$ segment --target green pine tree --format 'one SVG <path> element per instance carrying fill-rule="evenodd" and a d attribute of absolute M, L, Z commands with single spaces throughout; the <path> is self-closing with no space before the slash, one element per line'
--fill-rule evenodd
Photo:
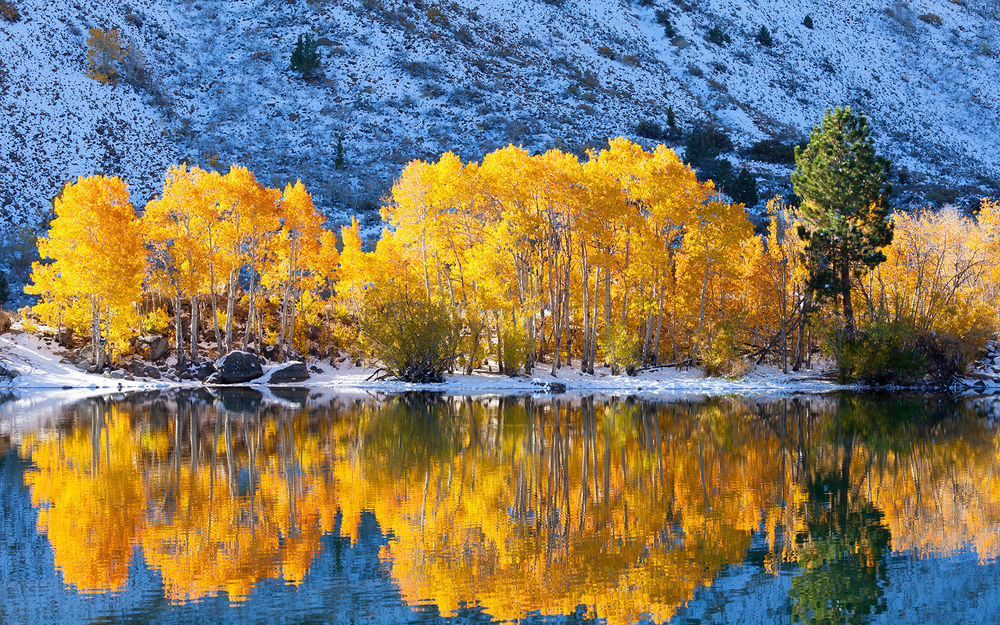
<path fill-rule="evenodd" d="M 814 23 L 813 25 L 813 20 L 810 15 L 806 15 L 803 21 L 803 25 L 807 28 L 809 29 L 813 29 Z"/>
<path fill-rule="evenodd" d="M 806 241 L 806 260 L 810 270 L 810 287 L 819 296 L 841 296 L 844 323 L 844 338 L 849 342 L 854 340 L 856 332 L 851 293 L 852 278 L 862 267 L 873 268 L 886 260 L 880 248 L 891 244 L 894 227 L 889 219 L 888 184 L 889 161 L 875 154 L 867 119 L 863 114 L 855 115 L 849 107 L 828 110 L 820 125 L 813 128 L 808 146 L 795 149 L 796 169 L 791 178 L 795 193 L 802 199 L 801 212 L 803 222 L 798 234 Z"/>
<path fill-rule="evenodd" d="M 0 307 L 5 305 L 10 296 L 10 292 L 8 280 L 5 272 L 0 269 Z"/>
<path fill-rule="evenodd" d="M 334 165 L 337 170 L 345 169 L 346 165 L 345 152 L 343 142 L 344 134 L 339 134 L 335 154 L 335 161 Z"/>
<path fill-rule="evenodd" d="M 771 47 L 773 44 L 773 40 L 771 35 L 769 31 L 766 26 L 762 25 L 755 39 L 762 45 L 766 47 Z"/>
<path fill-rule="evenodd" d="M 710 42 L 720 46 L 724 46 L 731 42 L 731 37 L 718 26 L 713 26 L 708 32 L 706 39 Z"/>
<path fill-rule="evenodd" d="M 755 177 L 745 168 L 741 168 L 740 172 L 732 180 L 724 190 L 735 202 L 744 204 L 748 208 L 756 206 L 759 201 L 759 195 L 757 181 Z"/>
<path fill-rule="evenodd" d="M 672 106 L 668 106 L 667 113 L 667 118 L 666 122 L 668 127 L 672 129 L 676 128 L 676 118 L 674 110 Z"/>
<path fill-rule="evenodd" d="M 655 12 L 657 22 L 664 28 L 664 33 L 667 38 L 673 38 L 677 33 L 675 28 L 671 21 L 669 12 L 665 9 L 660 9 Z"/>
<path fill-rule="evenodd" d="M 292 52 L 290 65 L 292 70 L 298 72 L 304 76 L 314 75 L 320 68 L 320 59 L 317 42 L 313 40 L 309 34 L 303 35 L 299 35 L 295 47 Z"/>

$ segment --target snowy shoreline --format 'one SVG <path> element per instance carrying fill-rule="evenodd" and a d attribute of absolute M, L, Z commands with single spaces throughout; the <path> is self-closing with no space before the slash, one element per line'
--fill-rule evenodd
<path fill-rule="evenodd" d="M 759 366 L 744 377 L 736 379 L 707 377 L 699 369 L 663 368 L 640 372 L 637 376 L 613 375 L 606 369 L 596 370 L 595 375 L 583 374 L 576 368 L 564 367 L 553 377 L 548 366 L 537 367 L 531 376 L 515 377 L 481 372 L 449 375 L 444 383 L 415 384 L 390 380 L 371 380 L 376 369 L 349 364 L 338 366 L 316 361 L 308 363 L 313 372 L 307 381 L 273 384 L 267 382 L 271 372 L 284 366 L 280 364 L 266 365 L 261 379 L 235 385 L 210 385 L 191 380 L 117 379 L 83 371 L 66 362 L 38 337 L 27 333 L 0 335 L 0 361 L 20 373 L 0 388 L 18 396 L 55 391 L 115 392 L 207 388 L 245 387 L 252 388 L 302 388 L 331 391 L 375 391 L 387 393 L 426 391 L 454 394 L 502 394 L 580 392 L 616 395 L 665 395 L 688 394 L 706 395 L 792 393 L 823 393 L 857 388 L 833 382 L 829 371 L 817 370 L 783 373 L 775 366 Z"/>

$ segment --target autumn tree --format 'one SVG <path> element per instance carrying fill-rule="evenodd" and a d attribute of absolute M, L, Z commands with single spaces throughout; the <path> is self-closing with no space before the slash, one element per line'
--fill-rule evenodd
<path fill-rule="evenodd" d="M 126 57 L 126 49 L 118 29 L 103 30 L 95 28 L 90 28 L 87 42 L 88 48 L 87 54 L 88 64 L 87 76 L 103 83 L 112 83 L 117 82 L 119 75 L 119 67 Z"/>
<path fill-rule="evenodd" d="M 852 292 L 853 278 L 861 267 L 873 268 L 886 259 L 881 248 L 892 243 L 893 227 L 888 218 L 888 161 L 876 155 L 866 116 L 853 114 L 849 106 L 826 112 L 820 125 L 815 127 L 805 148 L 796 147 L 795 155 L 797 167 L 791 178 L 795 192 L 802 198 L 800 236 L 808 242 L 805 253 L 811 268 L 811 288 L 821 296 L 837 295 L 841 298 L 845 340 L 853 341 L 856 331 Z"/>
<path fill-rule="evenodd" d="M 149 273 L 151 287 L 170 294 L 174 304 L 176 349 L 179 364 L 183 365 L 185 359 L 184 338 L 181 316 L 183 300 L 189 297 L 191 304 L 190 354 L 192 359 L 198 358 L 198 295 L 207 284 L 205 237 L 211 235 L 211 227 L 206 228 L 202 218 L 206 208 L 204 204 L 213 202 L 199 183 L 206 174 L 203 170 L 183 165 L 169 169 L 166 175 L 162 194 L 147 204 L 143 218 L 144 232 L 150 254 Z"/>
<path fill-rule="evenodd" d="M 263 186 L 256 179 L 252 172 L 243 167 L 234 165 L 222 180 L 221 202 L 224 208 L 220 216 L 223 227 L 220 233 L 224 246 L 229 273 L 227 291 L 226 332 L 225 337 L 226 351 L 232 351 L 234 340 L 234 320 L 236 300 L 241 289 L 240 272 L 245 269 L 249 276 L 247 292 L 247 315 L 242 348 L 247 349 L 251 336 L 255 337 L 258 344 L 261 331 L 257 306 L 260 295 L 260 277 L 266 266 L 273 259 L 270 243 L 280 226 L 278 206 L 281 195 L 280 191 Z"/>
<path fill-rule="evenodd" d="M 220 317 L 219 291 L 230 285 L 235 261 L 228 252 L 226 234 L 230 224 L 226 220 L 229 203 L 225 189 L 223 176 L 217 172 L 211 171 L 195 176 L 194 183 L 198 190 L 200 201 L 191 206 L 200 225 L 200 234 L 198 240 L 205 263 L 208 292 L 211 308 L 212 324 L 217 350 L 220 354 L 225 352 L 226 343 L 220 325 Z"/>
<path fill-rule="evenodd" d="M 25 291 L 40 296 L 42 305 L 51 300 L 60 300 L 75 308 L 89 303 L 91 343 L 94 362 L 99 370 L 107 360 L 106 345 L 120 332 L 129 332 L 129 315 L 135 315 L 134 304 L 140 297 L 145 256 L 140 226 L 129 198 L 127 183 L 118 177 L 93 176 L 79 178 L 75 184 L 67 186 L 54 202 L 55 216 L 47 236 L 38 239 L 39 255 L 50 262 L 44 264 L 34 263 L 32 282 Z"/>
<path fill-rule="evenodd" d="M 275 246 L 277 260 L 272 273 L 281 292 L 280 296 L 279 335 L 277 345 L 279 353 L 284 356 L 291 338 L 294 334 L 294 326 L 296 307 L 307 287 L 307 281 L 311 276 L 331 272 L 336 267 L 337 259 L 336 248 L 329 238 L 332 233 L 325 233 L 322 229 L 323 218 L 316 210 L 310 195 L 299 180 L 293 185 L 286 185 L 279 204 L 281 228 L 276 237 Z M 320 255 L 321 248 L 327 255 L 321 267 L 310 261 Z"/>

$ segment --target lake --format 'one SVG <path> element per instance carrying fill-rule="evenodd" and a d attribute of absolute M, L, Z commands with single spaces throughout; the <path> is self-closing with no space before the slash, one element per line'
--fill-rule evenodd
<path fill-rule="evenodd" d="M 110 395 L 63 403 L 10 402 L 0 416 L 0 623 L 587 623 L 995 623 L 1000 611 L 1000 432 L 992 399 L 847 394 L 757 399 L 730 397 L 662 401 L 574 396 L 321 395 L 305 390 L 230 390 Z"/>

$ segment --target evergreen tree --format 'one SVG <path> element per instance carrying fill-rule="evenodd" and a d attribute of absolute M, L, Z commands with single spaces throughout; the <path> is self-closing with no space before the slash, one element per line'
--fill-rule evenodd
<path fill-rule="evenodd" d="M 641 137 L 654 140 L 661 140 L 664 136 L 663 128 L 656 122 L 652 120 L 641 120 L 636 126 L 636 134 Z"/>
<path fill-rule="evenodd" d="M 667 126 L 672 129 L 676 128 L 676 118 L 674 110 L 672 106 L 668 106 L 667 113 Z"/>
<path fill-rule="evenodd" d="M 0 269 L 0 307 L 6 304 L 10 294 L 9 283 L 5 272 Z"/>
<path fill-rule="evenodd" d="M 732 181 L 725 190 L 728 194 L 735 202 L 744 204 L 747 207 L 754 207 L 759 201 L 759 193 L 756 178 L 745 168 L 741 168 L 740 172 Z"/>
<path fill-rule="evenodd" d="M 669 12 L 665 9 L 660 9 L 656 11 L 656 20 L 664 29 L 664 33 L 667 38 L 672 38 L 677 34 L 676 30 L 671 21 Z"/>
<path fill-rule="evenodd" d="M 715 183 L 716 187 L 728 193 L 732 186 L 734 179 L 732 163 L 726 159 L 716 159 L 712 158 L 701 162 L 698 166 L 698 179 L 704 181 L 711 180 Z"/>
<path fill-rule="evenodd" d="M 684 156 L 685 162 L 695 167 L 700 167 L 705 163 L 714 159 L 723 153 L 732 151 L 734 146 L 728 136 L 723 132 L 711 126 L 693 129 L 686 140 Z"/>
<path fill-rule="evenodd" d="M 320 68 L 320 59 L 317 42 L 313 40 L 309 34 L 303 35 L 299 35 L 297 42 L 291 56 L 291 69 L 302 74 L 304 76 L 315 74 Z"/>
<path fill-rule="evenodd" d="M 771 47 L 773 44 L 773 40 L 771 35 L 769 31 L 766 26 L 762 25 L 755 39 L 762 45 L 766 47 Z"/>
<path fill-rule="evenodd" d="M 335 156 L 335 164 L 334 162 L 335 169 L 341 170 L 346 168 L 345 149 L 344 151 L 343 141 L 344 135 L 340 134 L 338 137 Z"/>
<path fill-rule="evenodd" d="M 842 300 L 845 340 L 854 341 L 855 324 L 851 293 L 852 277 L 862 266 L 872 268 L 886 260 L 880 248 L 891 244 L 894 228 L 888 217 L 888 161 L 875 154 L 867 119 L 863 114 L 855 115 L 849 107 L 839 108 L 828 110 L 820 125 L 813 128 L 808 146 L 795 149 L 796 169 L 791 178 L 795 193 L 803 199 L 800 209 L 803 223 L 798 234 L 807 242 L 805 254 L 810 271 L 810 286 L 818 296 L 840 295 Z"/>
<path fill-rule="evenodd" d="M 803 21 L 803 25 L 807 28 L 809 29 L 813 29 L 813 20 L 810 15 L 806 15 Z"/>
<path fill-rule="evenodd" d="M 731 37 L 718 26 L 714 26 L 708 31 L 707 40 L 710 42 L 720 46 L 724 46 L 731 41 Z"/>

